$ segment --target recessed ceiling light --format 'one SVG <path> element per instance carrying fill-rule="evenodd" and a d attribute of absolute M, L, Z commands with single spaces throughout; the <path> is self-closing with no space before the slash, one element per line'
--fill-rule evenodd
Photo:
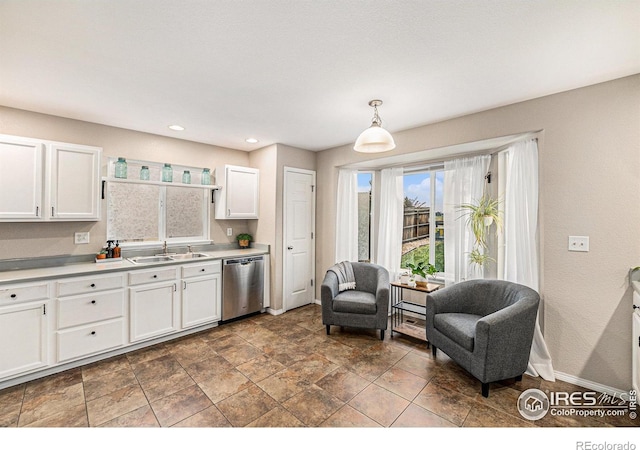
<path fill-rule="evenodd" d="M 248 143 L 253 144 L 260 142 L 257 139 L 253 138 L 247 138 L 245 141 Z"/>
<path fill-rule="evenodd" d="M 170 125 L 168 128 L 175 131 L 181 131 L 185 130 L 185 128 L 179 125 Z"/>

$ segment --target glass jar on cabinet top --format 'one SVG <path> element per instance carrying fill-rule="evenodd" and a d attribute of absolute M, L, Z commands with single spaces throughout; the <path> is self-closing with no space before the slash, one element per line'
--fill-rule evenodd
<path fill-rule="evenodd" d="M 150 180 L 150 174 L 149 167 L 147 166 L 142 166 L 140 172 L 140 180 L 146 181 Z"/>
<path fill-rule="evenodd" d="M 165 163 L 163 168 L 162 171 L 162 181 L 165 182 L 172 182 L 173 178 L 173 170 L 170 163 Z"/>
<path fill-rule="evenodd" d="M 204 185 L 211 185 L 211 178 L 210 169 L 208 168 L 204 168 L 202 172 L 201 179 L 201 184 Z"/>
<path fill-rule="evenodd" d="M 115 164 L 115 177 L 118 178 L 126 179 L 127 177 L 127 164 L 126 159 L 122 157 L 118 157 L 118 159 L 116 163 Z"/>
<path fill-rule="evenodd" d="M 190 184 L 191 182 L 191 175 L 189 170 L 184 170 L 182 177 L 182 183 L 185 184 Z"/>

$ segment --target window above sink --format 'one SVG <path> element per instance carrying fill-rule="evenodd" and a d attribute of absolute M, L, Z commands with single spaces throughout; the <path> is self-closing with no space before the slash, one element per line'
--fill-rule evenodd
<path fill-rule="evenodd" d="M 107 202 L 107 239 L 119 242 L 122 247 L 154 247 L 166 240 L 169 244 L 186 243 L 210 243 L 210 229 L 212 201 L 212 193 L 218 186 L 200 184 L 200 175 L 203 169 L 183 166 L 173 166 L 177 180 L 185 170 L 192 172 L 192 180 L 195 184 L 159 181 L 163 164 L 143 161 L 127 161 L 127 178 L 116 178 L 114 167 L 117 158 L 110 158 L 108 169 L 109 176 L 103 178 L 103 197 Z M 150 173 L 149 180 L 140 180 L 140 169 L 144 166 L 148 167 Z"/>

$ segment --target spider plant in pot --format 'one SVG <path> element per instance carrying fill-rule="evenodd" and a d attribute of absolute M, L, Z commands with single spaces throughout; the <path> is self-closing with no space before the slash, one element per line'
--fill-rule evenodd
<path fill-rule="evenodd" d="M 236 236 L 236 241 L 237 239 L 240 248 L 248 248 L 250 243 L 253 239 L 252 235 L 251 235 L 247 233 L 241 233 Z"/>
<path fill-rule="evenodd" d="M 484 193 L 481 198 L 474 203 L 468 203 L 460 205 L 460 209 L 463 213 L 461 217 L 467 217 L 467 225 L 470 226 L 477 243 L 486 249 L 486 242 L 489 229 L 494 222 L 497 229 L 501 229 L 502 225 L 502 214 L 499 209 L 500 205 L 500 200 L 492 198 L 489 194 Z"/>
<path fill-rule="evenodd" d="M 406 264 L 409 269 L 410 269 L 412 274 L 416 275 L 416 286 L 421 287 L 427 287 L 427 276 L 435 277 L 437 270 L 435 266 L 427 262 L 421 261 L 415 264 L 411 263 Z"/>

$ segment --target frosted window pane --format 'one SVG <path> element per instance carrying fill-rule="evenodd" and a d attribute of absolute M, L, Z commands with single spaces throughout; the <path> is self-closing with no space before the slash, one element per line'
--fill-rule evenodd
<path fill-rule="evenodd" d="M 205 206 L 204 190 L 196 188 L 172 187 L 168 186 L 166 193 L 166 202 L 167 206 L 166 221 L 166 230 L 168 238 L 190 237 L 202 237 L 204 233 L 203 228 L 203 209 Z"/>
<path fill-rule="evenodd" d="M 108 190 L 107 239 L 125 242 L 155 241 L 159 240 L 159 205 L 160 187 L 153 185 L 127 184 L 120 183 L 107 183 Z"/>

